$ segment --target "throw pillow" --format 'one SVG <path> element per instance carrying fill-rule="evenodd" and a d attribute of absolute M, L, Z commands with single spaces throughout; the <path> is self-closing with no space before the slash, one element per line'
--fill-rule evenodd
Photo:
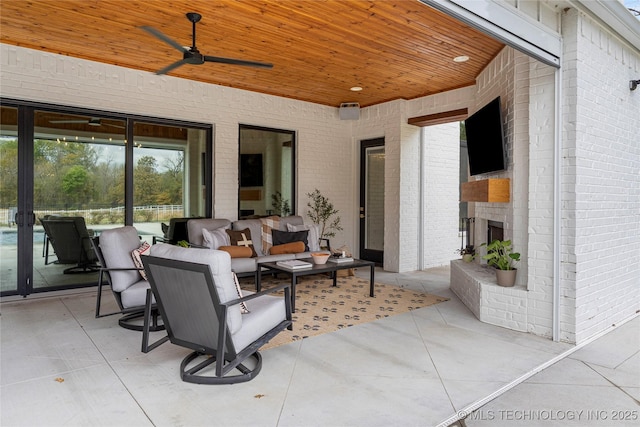
<path fill-rule="evenodd" d="M 251 248 L 252 253 L 251 257 L 257 257 L 251 238 L 251 233 L 249 228 L 245 228 L 244 230 L 238 230 L 240 231 L 232 230 L 225 230 L 230 238 L 230 246 L 245 246 Z"/>
<path fill-rule="evenodd" d="M 252 249 L 248 247 L 242 246 L 221 246 L 217 249 L 229 253 L 231 258 L 252 258 Z"/>
<path fill-rule="evenodd" d="M 145 241 L 136 249 L 132 251 L 132 256 L 134 264 L 137 268 L 142 269 L 138 271 L 144 280 L 148 280 L 143 264 L 141 260 L 141 255 L 149 255 L 149 253 L 151 246 Z"/>
<path fill-rule="evenodd" d="M 265 254 L 269 254 L 269 249 L 273 246 L 272 237 L 272 229 L 279 230 L 279 224 L 280 216 L 269 216 L 271 217 L 262 218 L 260 219 L 261 223 L 262 252 Z"/>
<path fill-rule="evenodd" d="M 308 238 L 309 230 L 300 231 L 292 232 L 278 231 L 280 230 L 272 230 L 273 240 L 273 246 L 277 245 L 299 241 L 303 242 L 305 246 L 305 251 L 309 251 L 307 240 Z"/>
<path fill-rule="evenodd" d="M 239 298 L 243 297 L 241 288 L 239 282 L 239 281 L 235 272 L 232 272 L 233 278 L 237 293 Z M 239 303 L 241 310 L 241 314 L 245 314 L 250 312 L 247 307 L 245 302 L 241 302 Z"/>
<path fill-rule="evenodd" d="M 308 240 L 308 244 L 309 250 L 313 252 L 321 250 L 320 245 L 320 224 L 302 225 L 297 225 L 287 224 L 288 231 L 293 232 L 298 231 L 309 230 Z"/>
<path fill-rule="evenodd" d="M 272 246 L 270 252 L 271 255 L 286 254 L 295 254 L 305 252 L 305 244 L 301 241 L 294 242 L 288 243 Z"/>
<path fill-rule="evenodd" d="M 213 230 L 202 229 L 203 241 L 204 246 L 206 246 L 211 249 L 217 249 L 221 246 L 230 246 L 230 240 L 229 235 L 225 232 L 225 228 L 223 227 Z"/>

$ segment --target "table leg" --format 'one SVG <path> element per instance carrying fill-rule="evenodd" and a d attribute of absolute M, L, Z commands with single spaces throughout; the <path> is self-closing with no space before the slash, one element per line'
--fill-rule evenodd
<path fill-rule="evenodd" d="M 333 284 L 332 282 L 333 287 L 336 287 L 337 285 L 337 270 L 332 272 L 332 278 Z"/>
<path fill-rule="evenodd" d="M 370 297 L 374 297 L 374 272 L 375 266 L 373 263 L 370 268 Z"/>
<path fill-rule="evenodd" d="M 295 273 L 292 273 L 291 286 L 291 309 L 292 313 L 295 313 L 295 308 L 296 292 L 296 288 L 295 288 L 297 280 Z"/>
<path fill-rule="evenodd" d="M 255 277 L 256 288 L 256 292 L 260 292 L 261 290 L 261 269 L 259 265 L 257 267 L 257 271 Z"/>

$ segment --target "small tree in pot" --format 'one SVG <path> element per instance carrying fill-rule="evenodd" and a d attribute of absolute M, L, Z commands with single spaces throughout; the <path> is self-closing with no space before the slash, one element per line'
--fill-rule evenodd
<path fill-rule="evenodd" d="M 487 255 L 483 256 L 483 259 L 487 260 L 487 263 L 497 269 L 496 274 L 498 285 L 503 286 L 514 286 L 517 269 L 513 265 L 520 260 L 520 253 L 513 252 L 511 240 L 495 240 L 490 243 L 481 245 L 487 247 Z"/>
<path fill-rule="evenodd" d="M 326 197 L 322 195 L 318 189 L 316 189 L 311 193 L 307 193 L 307 196 L 311 199 L 307 204 L 308 209 L 307 214 L 314 224 L 320 224 L 321 228 L 320 238 L 334 237 L 336 231 L 341 231 L 340 219 L 339 215 L 333 218 L 339 211 L 335 209 L 332 203 Z"/>

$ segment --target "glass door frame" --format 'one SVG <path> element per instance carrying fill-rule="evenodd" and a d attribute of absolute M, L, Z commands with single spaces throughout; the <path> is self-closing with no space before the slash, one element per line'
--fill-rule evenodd
<path fill-rule="evenodd" d="M 367 167 L 368 153 L 369 149 L 382 147 L 384 150 L 385 142 L 384 136 L 379 138 L 370 139 L 360 141 L 360 186 L 359 225 L 359 258 L 374 262 L 378 265 L 383 265 L 384 259 L 384 250 L 380 250 L 372 249 L 367 247 L 367 196 L 368 192 Z M 384 230 L 382 230 L 383 235 L 384 237 Z"/>
<path fill-rule="evenodd" d="M 126 122 L 126 141 L 134 141 L 134 123 L 139 121 L 152 124 L 192 128 L 206 131 L 206 141 L 205 172 L 204 176 L 205 192 L 204 198 L 205 216 L 212 217 L 213 181 L 213 125 L 179 120 L 120 113 L 69 106 L 52 104 L 8 98 L 0 98 L 0 104 L 4 107 L 16 108 L 18 112 L 17 136 L 18 140 L 18 194 L 16 219 L 17 227 L 17 287 L 7 291 L 0 292 L 0 296 L 20 295 L 25 297 L 33 293 L 80 287 L 96 286 L 97 282 L 90 284 L 40 288 L 33 288 L 33 247 L 34 243 L 33 234 L 35 221 L 34 206 L 34 157 L 35 111 L 92 116 L 97 116 L 107 119 L 121 120 Z M 125 212 L 124 225 L 133 225 L 134 214 L 133 207 L 133 167 L 134 149 L 133 144 L 127 144 L 125 154 Z"/>

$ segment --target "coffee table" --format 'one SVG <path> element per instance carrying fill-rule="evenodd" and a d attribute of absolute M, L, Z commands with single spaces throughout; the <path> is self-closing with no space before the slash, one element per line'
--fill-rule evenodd
<path fill-rule="evenodd" d="M 256 288 L 258 292 L 261 290 L 261 269 L 263 268 L 269 271 L 288 274 L 291 278 L 291 306 L 292 312 L 295 312 L 295 299 L 297 278 L 299 277 L 324 273 L 330 273 L 333 281 L 333 286 L 337 286 L 337 271 L 339 270 L 362 267 L 370 267 L 370 297 L 374 297 L 374 276 L 375 262 L 355 259 L 351 262 L 346 262 L 338 263 L 329 261 L 325 264 L 313 264 L 313 260 L 311 258 L 299 260 L 311 263 L 311 267 L 300 269 L 292 269 L 281 266 L 274 262 L 267 262 L 258 264 L 258 270 Z"/>

